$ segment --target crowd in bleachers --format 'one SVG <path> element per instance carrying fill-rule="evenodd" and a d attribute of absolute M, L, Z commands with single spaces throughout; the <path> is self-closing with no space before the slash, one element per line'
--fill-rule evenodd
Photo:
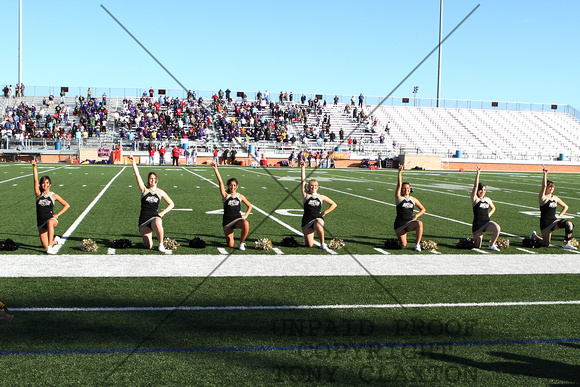
<path fill-rule="evenodd" d="M 326 100 L 308 99 L 303 94 L 296 101 L 292 92 L 280 92 L 276 101 L 271 99 L 268 92 L 258 92 L 255 100 L 248 100 L 245 94 L 234 100 L 229 89 L 215 93 L 212 98 L 205 100 L 196 97 L 195 92 L 187 92 L 187 98 L 171 98 L 164 95 L 154 96 L 153 88 L 137 98 L 124 98 L 109 109 L 106 94 L 96 99 L 89 88 L 85 96 L 81 95 L 74 98 L 74 106 L 71 98 L 65 99 L 65 93 L 61 91 L 59 103 L 52 93 L 42 99 L 42 105 L 35 106 L 30 99 L 14 99 L 13 92 L 9 87 L 5 94 L 9 101 L 2 116 L 1 128 L 3 139 L 11 140 L 24 138 L 64 139 L 69 148 L 73 139 L 82 140 L 100 136 L 112 128 L 115 139 L 117 135 L 136 143 L 165 142 L 186 139 L 191 141 L 204 140 L 208 144 L 214 141 L 229 143 L 236 139 L 242 141 L 263 141 L 277 143 L 299 144 L 304 147 L 322 147 L 347 140 L 350 130 L 346 134 L 341 125 L 335 125 L 337 112 L 328 109 Z M 358 125 L 357 132 L 376 132 L 376 124 L 368 120 L 361 104 L 357 107 L 345 104 L 348 121 Z M 358 150 L 356 137 L 348 142 L 354 150 Z M 17 93 L 22 96 L 22 87 Z M 335 97 L 334 106 L 339 100 Z M 353 109 L 352 119 L 350 113 Z"/>

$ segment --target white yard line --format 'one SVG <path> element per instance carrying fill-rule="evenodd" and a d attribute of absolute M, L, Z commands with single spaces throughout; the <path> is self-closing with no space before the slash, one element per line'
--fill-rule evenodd
<path fill-rule="evenodd" d="M 374 250 L 384 255 L 389 255 L 391 254 L 386 251 L 382 249 L 378 248 L 374 248 Z"/>
<path fill-rule="evenodd" d="M 446 308 L 471 307 L 541 306 L 568 305 L 580 305 L 580 300 L 573 300 L 569 301 L 538 301 L 490 302 L 468 303 L 441 303 L 419 304 L 348 304 L 326 305 L 266 305 L 262 306 L 258 305 L 254 306 L 194 306 L 140 307 L 47 307 L 11 308 L 10 311 L 21 312 L 131 312 L 154 311 L 236 311 L 240 310 L 244 311 L 251 310 L 310 310 L 343 309 L 390 309 L 413 308 Z"/>
<path fill-rule="evenodd" d="M 62 236 L 61 238 L 62 242 L 61 244 L 57 245 L 56 249 L 57 253 L 60 249 L 66 242 L 68 238 L 75 230 L 85 217 L 96 204 L 108 189 L 110 186 L 116 179 L 127 167 L 123 167 L 120 172 L 115 175 L 111 180 L 101 191 L 83 212 Z"/>
<path fill-rule="evenodd" d="M 183 253 L 177 248 L 172 255 L 158 254 L 136 255 L 123 254 L 109 255 L 80 254 L 76 255 L 10 255 L 0 254 L 0 278 L 37 277 L 147 277 L 153 275 L 159 277 L 205 277 L 211 272 L 213 277 L 339 276 L 367 276 L 371 273 L 376 276 L 491 275 L 564 274 L 580 274 L 580 267 L 577 256 L 573 254 L 487 254 L 477 255 L 453 254 L 437 255 L 422 253 L 399 255 L 384 255 L 380 254 L 364 255 L 338 255 L 320 254 L 306 255 L 288 254 L 288 250 L 280 249 L 287 252 L 283 255 L 264 253 L 234 255 L 236 259 L 229 259 L 227 265 L 220 265 L 228 253 L 226 249 L 218 248 L 222 254 L 195 255 L 195 260 L 186 248 Z"/>
<path fill-rule="evenodd" d="M 23 178 L 33 176 L 32 172 L 31 174 L 24 175 L 17 177 L 9 179 L 2 181 L 0 181 L 0 184 Z M 65 166 L 61 167 L 55 168 L 49 170 L 43 171 L 41 172 L 51 172 L 59 169 L 66 168 Z"/>
<path fill-rule="evenodd" d="M 519 247 L 515 249 L 531 254 L 537 254 L 536 252 L 532 251 L 522 248 L 519 248 Z"/>

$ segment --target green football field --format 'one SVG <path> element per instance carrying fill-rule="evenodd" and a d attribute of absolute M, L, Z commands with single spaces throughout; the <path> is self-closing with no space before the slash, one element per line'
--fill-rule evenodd
<path fill-rule="evenodd" d="M 111 246 L 114 239 L 125 238 L 132 241 L 136 248 L 115 253 L 145 254 L 137 228 L 140 195 L 131 166 L 81 166 L 39 165 L 39 175 L 49 175 L 54 183 L 52 189 L 71 204 L 71 209 L 59 219 L 57 234 L 71 229 L 67 242 L 60 250 L 60 254 L 79 254 L 81 239 L 92 238 L 100 247 L 99 254 Z M 307 172 L 319 181 L 322 193 L 331 197 L 339 207 L 325 218 L 327 239 L 340 238 L 345 242 L 345 248 L 336 251 L 341 254 L 377 254 L 376 248 L 383 248 L 386 239 L 395 237 L 393 229 L 396 174 L 393 170 L 337 169 L 320 169 Z M 177 241 L 183 247 L 178 253 L 192 253 L 185 247 L 195 235 L 206 241 L 207 247 L 202 254 L 218 254 L 217 247 L 225 247 L 221 225 L 221 200 L 213 171 L 208 167 L 189 168 L 159 167 L 149 168 L 145 166 L 140 168 L 144 179 L 151 169 L 159 174 L 159 187 L 165 190 L 175 203 L 175 209 L 163 219 L 166 236 Z M 251 201 L 255 209 L 248 219 L 251 227 L 248 240 L 252 245 L 255 240 L 267 237 L 277 247 L 283 238 L 291 236 L 302 242 L 295 230 L 300 230 L 301 202 L 299 169 L 259 169 L 222 167 L 223 178 L 237 177 L 240 184 L 240 191 Z M 428 210 L 421 219 L 424 223 L 424 240 L 436 241 L 440 254 L 479 254 L 473 251 L 456 249 L 459 238 L 471 237 L 472 214 L 470 196 L 474 174 L 454 172 L 405 171 L 404 180 L 410 182 L 416 196 Z M 481 180 L 488 185 L 488 196 L 494 200 L 497 210 L 492 219 L 501 225 L 504 238 L 510 240 L 513 247 L 501 253 L 520 254 L 521 240 L 539 227 L 538 193 L 541 182 L 541 173 L 483 172 Z M 0 166 L 0 184 L 4 199 L 0 204 L 5 220 L 1 226 L 1 232 L 21 245 L 15 254 L 43 254 L 35 228 L 35 208 L 30 165 L 24 164 Z M 570 207 L 567 216 L 579 216 L 580 183 L 573 174 L 549 174 L 557 184 L 556 192 Z M 295 254 L 318 254 L 319 250 L 300 247 L 290 251 Z M 411 233 L 408 248 L 391 254 L 406 254 L 412 252 L 414 237 Z M 553 244 L 560 246 L 563 240 L 563 231 L 554 233 Z M 567 253 L 552 248 L 550 254 Z M 245 254 L 256 253 L 252 248 Z"/>
<path fill-rule="evenodd" d="M 543 385 L 580 383 L 579 274 L 341 276 L 159 277 L 152 271 L 143 277 L 16 277 L 0 274 L 0 300 L 15 312 L 14 320 L 0 327 L 0 374 L 5 385 L 327 385 Z M 56 233 L 67 237 L 57 256 L 47 256 L 41 247 L 36 228 L 32 168 L 25 164 L 0 164 L 2 222 L 0 239 L 12 238 L 21 248 L 0 254 L 11 258 L 4 270 L 20 264 L 25 255 L 36 255 L 57 262 L 61 256 L 94 257 L 97 268 L 99 254 L 116 254 L 119 260 L 145 255 L 139 262 L 146 267 L 148 260 L 163 259 L 163 254 L 143 248 L 137 228 L 140 195 L 131 167 L 90 165 L 39 165 L 39 175 L 50 175 L 54 190 L 72 205 L 60 219 Z M 320 192 L 332 198 L 339 207 L 325 218 L 327 239 L 341 238 L 346 246 L 335 253 L 345 256 L 382 255 L 385 240 L 393 237 L 395 170 L 323 169 L 308 172 L 320 182 Z M 311 256 L 313 261 L 329 253 L 303 246 L 300 230 L 300 169 L 263 169 L 223 167 L 222 178 L 237 177 L 241 191 L 253 204 L 247 250 L 225 249 L 229 260 L 241 254 L 266 259 L 278 252 L 252 249 L 254 240 L 267 237 L 282 254 Z M 159 175 L 159 185 L 174 200 L 176 209 L 163 218 L 166 235 L 181 244 L 174 254 L 191 255 L 192 260 L 208 255 L 225 256 L 220 210 L 222 206 L 213 171 L 208 167 L 140 167 L 143 178 L 152 169 Z M 405 171 L 403 180 L 411 182 L 415 196 L 426 206 L 424 239 L 437 242 L 439 254 L 412 251 L 414 236 L 405 250 L 387 250 L 390 255 L 433 257 L 461 254 L 468 260 L 483 257 L 480 251 L 457 249 L 458 239 L 472 236 L 470 194 L 475 173 Z M 485 257 L 526 257 L 539 252 L 547 261 L 578 256 L 555 246 L 531 251 L 521 247 L 521 240 L 539 227 L 538 195 L 542 173 L 482 172 L 481 179 L 498 209 L 492 218 L 502 226 L 503 238 L 510 240 L 511 247 Z M 571 220 L 579 215 L 580 183 L 573 174 L 550 174 L 558 194 L 570 207 Z M 80 245 L 84 238 L 92 238 L 100 248 L 97 252 L 81 252 Z M 109 250 L 118 237 L 132 240 L 134 248 Z M 291 235 L 302 245 L 296 249 L 280 246 L 280 240 Z M 208 243 L 206 249 L 192 249 L 187 245 L 195 235 Z M 564 237 L 556 231 L 552 243 L 559 247 Z"/>

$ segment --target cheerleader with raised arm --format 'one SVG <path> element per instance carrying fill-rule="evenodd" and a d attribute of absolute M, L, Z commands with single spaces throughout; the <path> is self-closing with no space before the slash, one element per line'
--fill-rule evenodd
<path fill-rule="evenodd" d="M 304 213 L 302 219 L 302 230 L 304 234 L 305 243 L 307 247 L 311 247 L 314 243 L 314 233 L 316 233 L 321 244 L 320 248 L 328 252 L 328 247 L 324 239 L 324 216 L 334 210 L 338 206 L 335 202 L 326 196 L 318 193 L 319 185 L 318 180 L 312 179 L 306 182 L 305 162 L 301 160 L 301 184 L 304 209 Z M 326 210 L 322 211 L 322 202 L 330 205 Z"/>
<path fill-rule="evenodd" d="M 416 236 L 416 240 L 415 251 L 421 251 L 420 243 L 423 235 L 423 223 L 417 219 L 427 211 L 419 200 L 409 195 L 413 192 L 409 183 L 402 180 L 402 176 L 404 165 L 399 165 L 397 186 L 395 191 L 396 207 L 396 218 L 394 224 L 394 228 L 400 244 L 404 248 L 407 244 L 407 233 L 415 230 Z M 414 214 L 414 207 L 420 209 L 418 213 Z"/>
<path fill-rule="evenodd" d="M 247 219 L 252 209 L 252 205 L 245 196 L 237 191 L 239 185 L 237 179 L 232 178 L 227 181 L 227 191 L 219 172 L 217 163 L 215 161 L 211 164 L 213 168 L 218 181 L 224 209 L 222 224 L 228 247 L 234 247 L 234 229 L 241 229 L 239 250 L 245 250 L 245 241 L 249 232 L 249 223 Z M 246 212 L 242 215 L 241 211 L 241 203 L 247 206 Z"/>
<path fill-rule="evenodd" d="M 51 180 L 49 176 L 43 176 L 39 182 L 36 160 L 34 159 L 30 162 L 33 167 L 34 187 L 36 199 L 37 225 L 41 242 L 43 247 L 48 254 L 56 254 L 56 250 L 54 246 L 59 244 L 62 240 L 57 236 L 55 236 L 55 228 L 57 227 L 59 217 L 70 208 L 69 204 L 57 194 L 51 191 Z M 54 213 L 54 205 L 56 201 L 63 206 L 59 212 Z"/>
<path fill-rule="evenodd" d="M 148 183 L 146 186 L 141 177 L 134 157 L 131 154 L 128 159 L 131 160 L 134 173 L 137 181 L 138 187 L 141 192 L 141 209 L 138 223 L 139 225 L 139 231 L 142 237 L 145 248 L 149 249 L 153 249 L 153 233 L 154 231 L 159 242 L 158 250 L 162 252 L 166 251 L 163 241 L 164 236 L 164 232 L 162 220 L 163 216 L 173 209 L 174 204 L 170 197 L 162 190 L 157 187 L 158 182 L 158 178 L 155 172 L 148 173 Z M 165 201 L 167 205 L 164 210 L 158 212 L 159 204 L 161 200 Z"/>
<path fill-rule="evenodd" d="M 576 250 L 578 249 L 571 245 L 570 241 L 573 233 L 574 225 L 571 221 L 562 218 L 569 208 L 568 205 L 557 196 L 553 194 L 555 189 L 555 183 L 547 179 L 548 171 L 544 166 L 543 171 L 543 177 L 541 189 L 539 193 L 540 217 L 540 226 L 542 237 L 539 237 L 534 230 L 529 238 L 538 240 L 542 242 L 542 246 L 549 247 L 553 231 L 563 228 L 565 231 L 565 235 L 563 245 L 563 249 Z M 559 205 L 563 208 L 558 215 L 555 214 Z"/>
<path fill-rule="evenodd" d="M 489 244 L 489 250 L 500 251 L 496 244 L 498 238 L 501 230 L 500 226 L 496 222 L 489 220 L 496 210 L 496 208 L 491 199 L 485 196 L 486 192 L 486 186 L 479 181 L 481 168 L 476 165 L 476 175 L 472 192 L 471 199 L 474 217 L 472 228 L 473 236 L 476 248 L 480 248 L 483 240 L 483 236 L 485 232 L 491 232 L 492 234 Z"/>

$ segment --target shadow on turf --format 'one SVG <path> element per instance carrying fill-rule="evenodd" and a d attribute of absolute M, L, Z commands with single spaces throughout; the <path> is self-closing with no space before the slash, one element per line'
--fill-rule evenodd
<path fill-rule="evenodd" d="M 526 356 L 507 352 L 492 351 L 487 354 L 503 360 L 492 362 L 482 362 L 462 357 L 445 354 L 430 354 L 430 358 L 433 359 L 475 368 L 485 371 L 539 378 L 546 379 L 554 379 L 574 383 L 576 385 L 580 384 L 580 365 L 563 363 L 558 361 L 548 360 L 537 357 Z M 571 347 L 580 350 L 580 346 L 572 344 L 565 343 L 560 345 Z"/>

